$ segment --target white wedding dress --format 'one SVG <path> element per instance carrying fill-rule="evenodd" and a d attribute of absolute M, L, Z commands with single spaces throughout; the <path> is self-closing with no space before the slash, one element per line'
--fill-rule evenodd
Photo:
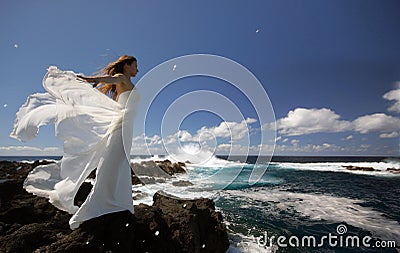
<path fill-rule="evenodd" d="M 17 112 L 13 131 L 10 136 L 26 142 L 37 135 L 40 126 L 53 123 L 55 127 L 56 136 L 62 140 L 64 152 L 62 159 L 56 163 L 38 166 L 29 174 L 24 183 L 24 187 L 27 191 L 39 196 L 47 197 L 54 206 L 73 215 L 69 222 L 71 229 L 76 229 L 84 221 L 109 213 L 126 210 L 134 213 L 132 195 L 131 170 L 125 150 L 129 153 L 132 142 L 132 125 L 139 99 L 139 95 L 135 89 L 119 94 L 118 101 L 113 100 L 92 87 L 86 82 L 77 79 L 76 74 L 70 71 L 62 71 L 54 67 L 50 67 L 43 81 L 43 86 L 47 92 L 34 94 L 29 96 L 26 103 Z M 97 168 L 94 186 L 85 202 L 80 207 L 74 206 L 74 198 L 79 188 L 91 172 Z"/>

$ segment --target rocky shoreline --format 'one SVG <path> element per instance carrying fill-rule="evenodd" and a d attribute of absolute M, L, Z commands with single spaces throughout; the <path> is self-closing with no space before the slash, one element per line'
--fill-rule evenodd
<path fill-rule="evenodd" d="M 342 165 L 342 167 L 348 170 L 353 171 L 367 171 L 369 172 L 374 171 L 381 172 L 381 170 L 378 170 L 371 167 L 364 167 L 349 165 Z M 388 168 L 384 171 L 394 174 L 400 174 L 400 168 Z"/>
<path fill-rule="evenodd" d="M 180 199 L 158 192 L 153 196 L 153 206 L 142 204 L 135 206 L 135 215 L 127 211 L 104 215 L 83 223 L 77 230 L 71 231 L 68 224 L 71 215 L 55 208 L 44 198 L 38 197 L 26 192 L 22 186 L 27 174 L 35 167 L 50 162 L 44 161 L 31 163 L 0 161 L 0 252 L 226 252 L 229 246 L 228 236 L 221 213 L 216 211 L 213 200 L 203 198 L 191 200 Z M 163 170 L 166 177 L 184 172 L 184 164 L 174 164 L 168 161 L 161 161 L 154 164 L 142 164 L 137 166 L 137 170 L 156 165 Z M 85 183 L 81 188 L 75 199 L 76 204 L 82 202 L 86 197 L 91 188 L 91 184 Z M 142 183 L 139 179 L 136 183 Z M 181 182 L 185 184 L 189 182 Z"/>

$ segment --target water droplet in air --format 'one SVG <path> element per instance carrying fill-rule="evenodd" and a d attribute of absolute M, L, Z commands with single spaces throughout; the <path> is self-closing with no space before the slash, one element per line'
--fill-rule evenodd
<path fill-rule="evenodd" d="M 205 248 L 205 244 L 204 245 L 203 243 L 202 248 Z"/>
<path fill-rule="evenodd" d="M 175 70 L 177 66 L 178 65 L 174 65 L 173 67 L 173 71 L 175 71 Z"/>
<path fill-rule="evenodd" d="M 130 226 L 129 225 L 129 223 L 126 223 L 126 227 Z"/>
<path fill-rule="evenodd" d="M 184 203 L 183 208 L 186 208 L 186 204 L 185 205 Z"/>
<path fill-rule="evenodd" d="M 157 237 L 159 235 L 159 231 L 156 231 L 155 234 Z"/>
<path fill-rule="evenodd" d="M 258 29 L 256 29 L 256 33 L 259 33 L 261 31 Z"/>
<path fill-rule="evenodd" d="M 14 44 L 14 48 L 18 48 L 20 46 L 18 44 Z"/>
<path fill-rule="evenodd" d="M 86 243 L 88 246 L 89 242 L 89 241 L 87 241 Z"/>
<path fill-rule="evenodd" d="M 4 104 L 3 106 L 5 109 L 8 105 L 9 104 Z"/>

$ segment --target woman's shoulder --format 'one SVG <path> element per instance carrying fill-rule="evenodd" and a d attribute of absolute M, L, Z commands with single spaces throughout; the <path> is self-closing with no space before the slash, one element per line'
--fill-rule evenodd
<path fill-rule="evenodd" d="M 112 79 L 113 77 L 114 79 L 119 81 L 120 82 L 124 82 L 126 81 L 126 77 L 122 74 L 118 73 L 119 74 L 112 75 Z"/>
<path fill-rule="evenodd" d="M 113 82 L 114 84 L 123 85 L 123 86 L 130 82 L 130 80 L 127 80 L 126 76 L 122 74 L 116 74 L 111 76 L 111 77 L 113 80 Z"/>
<path fill-rule="evenodd" d="M 118 79 L 120 84 L 127 87 L 136 86 L 132 83 L 131 79 L 122 74 L 115 74 L 117 75 L 113 75 L 113 77 Z"/>
<path fill-rule="evenodd" d="M 112 76 L 112 77 L 117 79 L 118 80 L 122 83 L 127 83 L 125 82 L 129 83 L 131 82 L 129 78 L 128 78 L 123 74 L 119 73 Z"/>

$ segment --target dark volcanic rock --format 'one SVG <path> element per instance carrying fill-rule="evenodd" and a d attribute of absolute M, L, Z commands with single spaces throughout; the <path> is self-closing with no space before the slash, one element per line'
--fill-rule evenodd
<path fill-rule="evenodd" d="M 229 245 L 226 229 L 222 222 L 222 217 L 220 213 L 216 212 L 213 201 L 208 199 L 184 200 L 166 196 L 161 193 L 156 193 L 153 198 L 154 202 L 153 206 L 142 204 L 135 206 L 135 215 L 127 211 L 112 213 L 85 222 L 76 230 L 62 237 L 57 241 L 49 245 L 39 248 L 37 252 L 73 252 L 77 251 L 100 252 L 211 252 L 226 252 Z"/>
<path fill-rule="evenodd" d="M 141 176 L 154 177 L 169 178 L 173 175 L 177 173 L 186 173 L 186 172 L 185 168 L 184 170 L 185 164 L 180 162 L 177 163 L 173 163 L 169 160 L 165 160 L 163 161 L 144 161 L 139 164 L 140 163 L 133 163 L 132 162 L 131 167 L 135 175 L 140 178 Z"/>
<path fill-rule="evenodd" d="M 179 245 L 178 249 L 182 250 L 185 252 L 225 252 L 229 246 L 229 242 L 227 236 L 226 229 L 222 221 L 223 219 L 221 213 L 215 211 L 215 206 L 212 200 L 203 198 L 194 200 L 177 199 L 160 193 L 156 193 L 153 198 L 154 202 L 153 206 L 154 206 L 160 209 L 169 229 L 170 229 L 171 239 Z"/>
<path fill-rule="evenodd" d="M 400 174 L 400 168 L 396 169 L 397 168 L 388 168 L 385 170 L 394 174 Z"/>
<path fill-rule="evenodd" d="M 144 185 L 143 184 L 139 178 L 133 173 L 132 174 L 132 185 L 136 185 L 140 184 Z"/>
<path fill-rule="evenodd" d="M 140 163 L 133 163 L 132 162 L 131 167 L 135 175 L 139 177 L 142 176 L 155 177 L 168 178 L 172 178 L 170 177 L 172 176 L 167 173 L 159 166 L 153 161 L 145 161 Z"/>
<path fill-rule="evenodd" d="M 38 197 L 28 193 L 22 188 L 23 181 L 30 170 L 41 163 L 37 162 L 33 164 L 10 162 L 0 162 L 0 179 L 6 179 L 2 176 L 7 175 L 7 181 L 0 183 L 0 252 L 226 252 L 229 245 L 226 229 L 222 221 L 222 213 L 216 212 L 213 201 L 209 199 L 182 200 L 158 192 L 153 196 L 154 204 L 150 206 L 142 204 L 135 206 L 135 214 L 126 211 L 107 214 L 83 223 L 77 230 L 71 231 L 68 224 L 71 215 L 55 208 L 44 198 Z M 81 204 L 85 199 L 91 188 L 91 184 L 85 183 L 80 190 L 75 198 L 76 204 Z"/>
<path fill-rule="evenodd" d="M 108 214 L 95 218 L 83 223 L 79 228 L 62 237 L 58 240 L 49 245 L 44 246 L 36 250 L 36 252 L 110 252 L 135 252 L 133 248 L 132 240 L 134 237 L 134 223 L 133 216 L 128 210 L 123 212 L 119 212 Z"/>
<path fill-rule="evenodd" d="M 182 187 L 191 186 L 194 184 L 189 181 L 179 180 L 180 181 L 173 182 L 172 185 L 175 186 Z"/>
<path fill-rule="evenodd" d="M 185 166 L 185 164 L 180 162 L 176 163 L 173 163 L 169 160 L 167 159 L 163 161 L 156 161 L 156 164 L 167 173 L 170 175 L 172 175 L 176 173 L 186 173 L 186 171 L 183 167 Z"/>
<path fill-rule="evenodd" d="M 8 181 L 0 184 L 0 252 L 31 252 L 41 246 L 50 244 L 56 241 L 60 235 L 70 233 L 68 222 L 70 215 L 58 210 L 48 203 L 47 199 L 37 197 L 26 192 L 23 188 L 23 182 L 28 173 L 35 167 L 42 164 L 48 164 L 49 162 L 22 163 L 2 161 L 0 164 L 0 175 L 7 175 Z"/>
<path fill-rule="evenodd" d="M 85 182 L 84 182 L 79 189 L 76 195 L 75 196 L 74 200 L 74 204 L 78 206 L 81 206 L 86 199 L 86 198 L 90 192 L 92 188 L 93 187 L 91 183 Z"/>
<path fill-rule="evenodd" d="M 347 170 L 358 171 L 375 171 L 375 169 L 371 167 L 364 167 L 354 166 L 350 165 L 346 166 L 343 165 L 342 167 L 346 168 Z"/>
<path fill-rule="evenodd" d="M 31 170 L 35 167 L 39 165 L 42 165 L 51 163 L 53 162 L 45 161 L 41 161 L 37 160 L 32 163 L 26 163 L 11 161 L 0 161 L 0 179 L 4 180 L 8 180 L 12 179 L 17 180 L 25 180 L 26 177 Z"/>

